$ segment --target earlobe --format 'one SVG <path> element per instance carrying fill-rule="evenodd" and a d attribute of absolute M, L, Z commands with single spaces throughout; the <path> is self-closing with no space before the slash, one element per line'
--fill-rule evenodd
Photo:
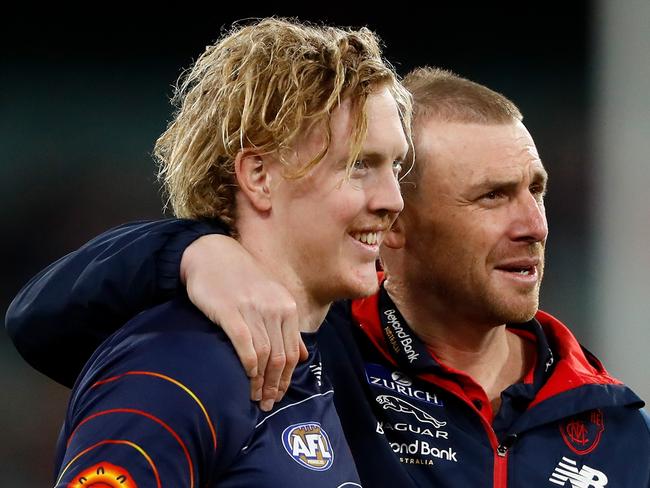
<path fill-rule="evenodd" d="M 265 212 L 271 210 L 271 175 L 269 171 L 268 164 L 264 157 L 254 151 L 248 150 L 242 150 L 237 155 L 235 159 L 234 166 L 237 182 L 242 193 L 255 209 Z"/>
<path fill-rule="evenodd" d="M 406 241 L 403 222 L 401 217 L 398 217 L 388 232 L 383 241 L 383 245 L 391 249 L 399 249 L 404 247 Z"/>

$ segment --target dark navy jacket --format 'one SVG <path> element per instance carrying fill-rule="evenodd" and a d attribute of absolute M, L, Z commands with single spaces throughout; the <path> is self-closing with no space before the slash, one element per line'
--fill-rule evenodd
<path fill-rule="evenodd" d="M 650 487 L 650 431 L 640 398 L 608 374 L 599 362 L 579 345 L 565 326 L 541 311 L 533 322 L 509 326 L 509 330 L 536 344 L 537 362 L 522 382 L 505 389 L 499 413 L 493 413 L 484 392 L 471 378 L 438 362 L 412 332 L 384 292 L 368 299 L 335 304 L 317 337 L 325 371 L 336 389 L 336 407 L 364 486 L 535 487 Z M 178 269 L 182 250 L 193 239 L 205 233 L 220 231 L 211 224 L 175 220 L 129 225 L 103 235 L 35 277 L 16 298 L 7 314 L 7 326 L 18 348 L 28 361 L 45 373 L 69 385 L 81 362 L 106 334 L 141 309 L 169 296 L 178 285 Z M 60 365 L 61 355 L 46 357 L 53 343 L 58 341 L 65 351 L 76 350 L 76 357 Z M 66 340 L 78 338 L 74 349 Z"/>
<path fill-rule="evenodd" d="M 309 351 L 309 358 L 297 368 L 286 396 L 268 413 L 261 412 L 250 399 L 249 381 L 227 337 L 182 296 L 139 315 L 104 342 L 86 365 L 74 388 L 57 449 L 57 486 L 166 487 L 239 487 L 244 486 L 267 487 L 287 486 L 306 487 L 360 486 L 354 463 L 334 407 L 332 387 L 324 376 L 314 334 L 303 336 Z"/>

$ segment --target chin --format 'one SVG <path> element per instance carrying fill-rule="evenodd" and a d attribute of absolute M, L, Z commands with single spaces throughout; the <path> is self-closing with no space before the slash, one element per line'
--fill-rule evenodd
<path fill-rule="evenodd" d="M 515 305 L 509 304 L 499 308 L 497 314 L 501 323 L 524 323 L 530 321 L 535 315 L 538 309 L 538 300 L 533 303 Z"/>
<path fill-rule="evenodd" d="M 375 294 L 379 288 L 379 283 L 376 271 L 373 264 L 372 272 L 366 272 L 360 273 L 348 282 L 347 291 L 347 298 L 363 298 Z"/>

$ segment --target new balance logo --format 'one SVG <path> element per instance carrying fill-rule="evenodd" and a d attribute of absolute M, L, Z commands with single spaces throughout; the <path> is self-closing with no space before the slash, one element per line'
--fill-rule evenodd
<path fill-rule="evenodd" d="M 565 487 L 568 486 L 572 488 L 602 488 L 606 486 L 608 482 L 607 476 L 602 472 L 594 469 L 584 464 L 578 471 L 576 462 L 568 458 L 563 457 L 548 480 L 557 485 Z M 571 484 L 566 484 L 568 480 Z"/>

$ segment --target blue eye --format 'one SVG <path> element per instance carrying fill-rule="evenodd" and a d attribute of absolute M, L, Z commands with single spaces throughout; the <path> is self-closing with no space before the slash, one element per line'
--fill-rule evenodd
<path fill-rule="evenodd" d="M 353 163 L 352 168 L 352 169 L 357 170 L 364 170 L 368 168 L 368 165 L 366 161 L 364 160 L 357 160 Z"/>
<path fill-rule="evenodd" d="M 403 168 L 403 165 L 401 161 L 396 160 L 396 161 L 393 162 L 393 170 L 395 174 L 395 175 L 399 175 L 401 172 Z"/>

